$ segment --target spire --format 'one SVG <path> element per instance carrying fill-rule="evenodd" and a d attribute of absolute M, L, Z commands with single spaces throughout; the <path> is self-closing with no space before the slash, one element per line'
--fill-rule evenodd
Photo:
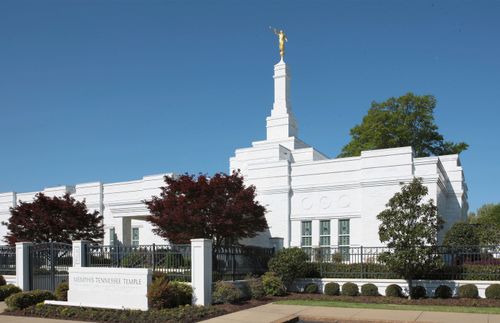
<path fill-rule="evenodd" d="M 278 140 L 297 136 L 298 130 L 296 122 L 292 112 L 289 99 L 290 81 L 291 77 L 288 68 L 282 57 L 279 63 L 274 66 L 274 102 L 272 111 L 270 116 L 266 118 L 267 124 L 267 140 Z"/>

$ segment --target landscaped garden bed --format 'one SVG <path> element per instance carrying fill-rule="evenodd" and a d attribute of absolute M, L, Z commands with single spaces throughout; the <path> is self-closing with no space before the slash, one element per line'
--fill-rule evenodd
<path fill-rule="evenodd" d="M 429 298 L 410 300 L 406 298 L 401 298 L 378 296 L 333 296 L 321 294 L 291 293 L 281 297 L 266 297 L 260 300 L 248 300 L 233 304 L 219 304 L 208 307 L 190 306 L 182 306 L 171 309 L 140 311 L 101 309 L 45 305 L 39 304 L 23 310 L 5 312 L 4 315 L 28 316 L 99 322 L 196 322 L 273 302 L 281 304 L 315 306 L 323 306 L 361 308 L 372 308 L 402 310 L 411 310 L 480 313 L 500 314 L 500 300 L 488 299 L 473 299 L 457 298 L 443 299 Z"/>
<path fill-rule="evenodd" d="M 228 313 L 223 307 L 212 306 L 208 307 L 194 306 L 187 305 L 169 309 L 142 311 L 136 310 L 120 310 L 89 308 L 38 304 L 22 310 L 10 311 L 4 313 L 4 315 L 24 316 L 74 320 L 82 321 L 103 322 L 160 322 L 164 323 L 171 322 L 197 322 Z"/>

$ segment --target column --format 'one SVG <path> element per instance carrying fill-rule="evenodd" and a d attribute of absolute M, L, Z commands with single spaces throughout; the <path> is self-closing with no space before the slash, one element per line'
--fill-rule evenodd
<path fill-rule="evenodd" d="M 118 222 L 116 228 L 115 227 L 117 238 L 122 246 L 130 246 L 131 244 L 131 218 L 125 217 L 115 219 L 119 221 Z"/>
<path fill-rule="evenodd" d="M 193 305 L 199 305 L 206 306 L 211 305 L 212 301 L 212 240 L 208 239 L 191 239 L 191 285 L 193 289 Z"/>
<path fill-rule="evenodd" d="M 21 242 L 16 244 L 16 277 L 17 285 L 21 290 L 26 291 L 30 290 L 30 278 L 29 274 L 30 272 L 29 268 L 30 264 L 29 253 L 32 243 L 28 242 Z"/>

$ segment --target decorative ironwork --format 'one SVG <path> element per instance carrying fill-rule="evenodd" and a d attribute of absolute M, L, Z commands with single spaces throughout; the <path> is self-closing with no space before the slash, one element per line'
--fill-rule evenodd
<path fill-rule="evenodd" d="M 15 246 L 0 246 L 0 274 L 3 275 L 16 275 L 16 251 Z"/>
<path fill-rule="evenodd" d="M 72 266 L 72 245 L 70 244 L 52 242 L 50 243 L 43 243 L 31 245 L 29 249 L 30 290 L 40 289 L 43 290 L 54 291 L 58 284 L 68 280 L 68 268 Z"/>
<path fill-rule="evenodd" d="M 213 280 L 234 280 L 243 279 L 248 275 L 261 275 L 267 271 L 268 267 L 268 263 L 274 254 L 274 248 L 266 248 L 251 246 L 245 246 L 233 245 L 235 246 L 214 247 L 213 252 Z"/>
<path fill-rule="evenodd" d="M 393 252 L 390 248 L 382 247 L 347 246 L 330 246 L 312 249 L 307 247 L 303 249 L 310 257 L 310 261 L 315 264 L 319 276 L 325 278 L 402 278 L 397 274 L 389 271 L 383 260 L 384 255 Z M 463 246 L 459 247 L 439 246 L 432 248 L 432 255 L 441 260 L 441 266 L 432 272 L 426 274 L 418 278 L 427 279 L 485 280 L 500 280 L 500 246 Z"/>
<path fill-rule="evenodd" d="M 117 246 L 87 245 L 86 257 L 87 267 L 113 267 L 136 268 L 151 268 L 153 272 L 161 272 L 166 274 L 172 280 L 184 281 L 189 282 L 191 279 L 191 249 L 190 245 L 173 244 L 171 245 L 159 245 L 154 244 L 150 245 L 126 246 L 115 245 Z"/>

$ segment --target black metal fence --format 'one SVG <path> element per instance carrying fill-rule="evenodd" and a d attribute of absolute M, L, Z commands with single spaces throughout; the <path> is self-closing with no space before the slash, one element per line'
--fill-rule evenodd
<path fill-rule="evenodd" d="M 172 280 L 184 281 L 189 282 L 191 279 L 191 249 L 190 245 L 182 245 L 178 244 L 166 245 L 159 245 L 153 244 L 151 245 L 127 246 L 115 246 L 87 245 L 86 250 L 86 262 L 88 267 L 112 267 L 135 268 L 151 268 L 153 272 L 161 272 L 166 274 Z"/>
<path fill-rule="evenodd" d="M 362 246 L 352 247 L 323 247 L 312 249 L 304 249 L 310 255 L 312 266 L 310 275 L 317 275 L 324 278 L 399 278 L 399 275 L 389 270 L 383 260 L 383 256 L 394 251 L 385 247 L 366 247 Z M 439 246 L 431 248 L 432 255 L 439 260 L 440 267 L 433 271 L 425 274 L 420 278 L 427 279 L 485 280 L 500 280 L 500 246 L 465 246 L 457 247 Z"/>
<path fill-rule="evenodd" d="M 248 275 L 261 275 L 266 272 L 268 268 L 267 263 L 274 254 L 274 248 L 266 248 L 251 246 L 244 246 L 234 245 L 236 246 L 214 247 L 213 250 L 213 281 L 224 280 L 234 280 L 243 279 Z"/>
<path fill-rule="evenodd" d="M 0 246 L 0 275 L 16 275 L 16 251 L 15 246 Z"/>
<path fill-rule="evenodd" d="M 45 290 L 54 291 L 58 284 L 68 280 L 68 270 L 72 265 L 72 245 L 70 244 L 52 242 L 48 243 L 33 244 L 29 249 L 30 288 L 32 290 L 38 289 Z"/>

